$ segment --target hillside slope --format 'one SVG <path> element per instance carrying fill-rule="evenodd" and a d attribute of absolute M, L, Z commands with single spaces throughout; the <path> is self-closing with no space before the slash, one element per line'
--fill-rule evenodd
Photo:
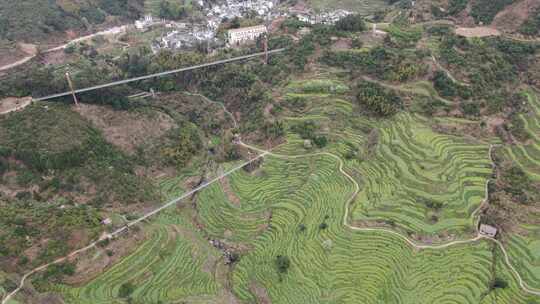
<path fill-rule="evenodd" d="M 115 1 L 111 0 L 84 0 L 80 1 L 70 0 L 22 0 L 18 1 L 0 1 L 0 39 L 15 41 L 34 42 L 63 36 L 69 33 L 73 34 L 90 29 L 94 25 L 101 24 L 115 17 L 135 19 L 139 17 L 143 6 L 142 1 L 122 0 Z"/>

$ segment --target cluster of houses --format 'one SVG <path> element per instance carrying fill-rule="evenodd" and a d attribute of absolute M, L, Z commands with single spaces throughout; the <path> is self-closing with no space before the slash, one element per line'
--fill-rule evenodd
<path fill-rule="evenodd" d="M 167 27 L 173 29 L 158 40 L 152 44 L 152 50 L 155 52 L 162 48 L 175 49 L 187 49 L 192 48 L 201 43 L 209 43 L 217 41 L 216 37 L 216 31 L 204 25 L 193 25 L 182 23 L 169 23 Z"/>
<path fill-rule="evenodd" d="M 236 17 L 256 16 L 268 22 L 279 17 L 295 16 L 301 21 L 311 24 L 321 23 L 326 24 L 332 24 L 353 12 L 343 10 L 337 10 L 329 12 L 315 13 L 306 9 L 288 9 L 278 8 L 279 0 L 225 0 L 218 4 L 211 3 L 207 0 L 197 0 L 197 4 L 202 10 L 203 15 L 206 16 L 205 21 L 199 24 L 189 24 L 177 22 L 158 20 L 149 15 L 135 22 L 135 27 L 139 30 L 145 30 L 153 25 L 163 23 L 170 31 L 152 43 L 151 48 L 155 53 L 163 48 L 170 49 L 189 49 L 201 44 L 221 46 L 222 45 L 234 46 L 256 39 L 267 32 L 267 27 L 263 24 L 256 26 L 229 30 L 227 34 L 227 41 L 221 41 L 216 37 L 219 26 L 223 21 L 232 19 Z"/>
<path fill-rule="evenodd" d="M 203 8 L 203 13 L 206 17 L 204 23 L 198 24 L 189 24 L 174 22 L 168 22 L 164 25 L 171 30 L 152 44 L 152 49 L 155 53 L 160 49 L 164 48 L 173 49 L 187 49 L 192 48 L 202 43 L 210 45 L 222 45 L 225 43 L 220 43 L 216 37 L 219 26 L 225 20 L 230 20 L 236 17 L 242 17 L 248 14 L 255 15 L 266 20 L 271 20 L 278 17 L 280 13 L 274 11 L 278 0 L 227 0 L 219 4 L 213 4 L 207 3 L 203 0 L 199 0 L 197 3 L 199 7 Z M 230 30 L 227 36 L 229 45 L 242 43 L 253 40 L 267 31 L 266 26 L 260 24 L 259 26 Z M 145 19 L 137 22 L 135 26 L 141 30 L 155 23 L 151 18 L 145 17 Z"/>
<path fill-rule="evenodd" d="M 279 1 L 273 0 L 227 0 L 221 4 L 210 6 L 204 8 L 204 14 L 210 19 L 217 19 L 220 21 L 224 19 L 230 19 L 244 16 L 249 13 L 253 13 L 260 17 L 270 17 L 274 13 L 274 9 Z"/>
<path fill-rule="evenodd" d="M 340 9 L 334 11 L 319 13 L 312 13 L 311 11 L 303 10 L 298 10 L 294 8 L 290 8 L 289 12 L 291 16 L 296 16 L 300 21 L 305 22 L 311 24 L 333 24 L 344 17 L 348 15 L 352 14 L 352 12 L 345 10 Z"/>

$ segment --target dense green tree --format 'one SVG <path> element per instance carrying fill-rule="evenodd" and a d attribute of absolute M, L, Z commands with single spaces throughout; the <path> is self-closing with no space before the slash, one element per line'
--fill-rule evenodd
<path fill-rule="evenodd" d="M 286 273 L 290 267 L 290 260 L 288 256 L 283 255 L 279 255 L 276 257 L 276 261 L 275 261 L 278 272 L 284 274 L 282 273 Z"/>
<path fill-rule="evenodd" d="M 135 287 L 131 282 L 127 282 L 125 283 L 124 283 L 120 286 L 118 296 L 121 298 L 127 298 L 131 296 L 131 294 L 135 291 Z"/>
<path fill-rule="evenodd" d="M 167 0 L 163 0 L 160 2 L 159 13 L 159 17 L 166 19 L 173 20 L 178 20 L 182 18 L 187 16 L 187 12 L 184 6 L 183 6 L 176 2 L 172 2 Z"/>
<path fill-rule="evenodd" d="M 335 26 L 337 30 L 344 31 L 355 32 L 362 31 L 366 30 L 366 25 L 361 15 L 356 14 L 352 14 L 344 17 L 336 22 Z"/>
<path fill-rule="evenodd" d="M 402 108 L 402 99 L 392 91 L 385 89 L 377 84 L 366 82 L 362 82 L 356 87 L 357 95 L 357 100 L 360 105 L 364 106 L 366 110 L 380 116 L 387 116 L 395 114 L 398 110 Z"/>

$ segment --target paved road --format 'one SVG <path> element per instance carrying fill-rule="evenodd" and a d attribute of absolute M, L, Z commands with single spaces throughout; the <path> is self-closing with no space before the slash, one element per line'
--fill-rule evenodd
<path fill-rule="evenodd" d="M 188 71 L 211 66 L 216 65 L 237 61 L 243 60 L 265 55 L 264 51 L 257 53 L 226 59 L 216 61 L 173 70 L 152 74 L 128 79 L 112 82 L 105 84 L 98 85 L 86 88 L 80 89 L 75 90 L 75 93 L 80 93 L 115 86 L 148 79 L 160 77 L 181 72 Z M 65 92 L 51 95 L 32 99 L 35 101 L 40 101 L 71 95 L 71 91 Z M 267 52 L 270 54 L 278 53 L 283 51 L 286 49 L 282 48 L 269 51 Z"/>

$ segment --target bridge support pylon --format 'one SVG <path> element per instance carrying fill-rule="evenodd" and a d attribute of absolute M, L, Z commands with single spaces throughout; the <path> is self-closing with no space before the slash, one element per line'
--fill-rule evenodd
<path fill-rule="evenodd" d="M 66 72 L 66 78 L 72 94 L 74 101 L 75 105 L 78 106 L 78 101 L 75 92 L 73 84 L 71 79 L 70 76 L 69 72 Z"/>

